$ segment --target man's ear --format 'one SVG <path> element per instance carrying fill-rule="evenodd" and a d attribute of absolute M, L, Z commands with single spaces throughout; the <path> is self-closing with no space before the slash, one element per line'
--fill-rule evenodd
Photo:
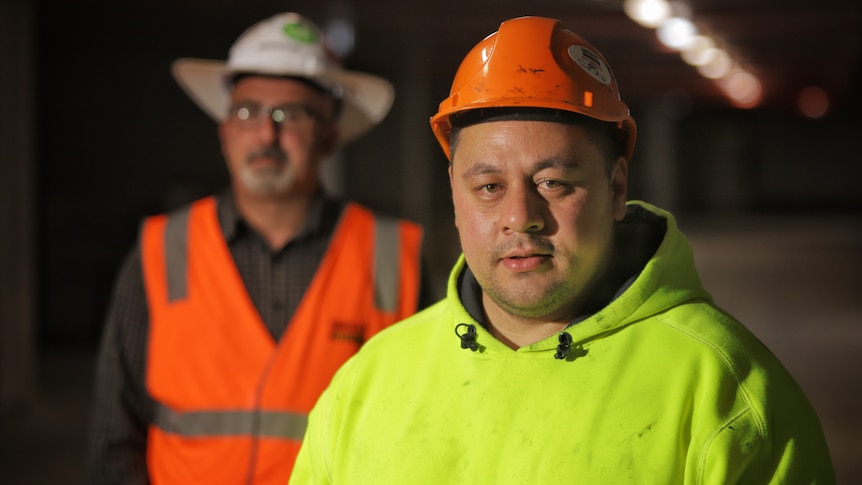
<path fill-rule="evenodd" d="M 454 195 L 453 172 L 453 166 L 451 162 L 448 166 L 448 171 L 450 186 L 450 190 L 453 203 L 454 204 Z M 458 211 L 454 211 L 454 205 L 453 206 L 453 212 L 455 212 L 454 217 L 454 223 L 456 228 L 458 227 L 457 212 Z"/>
<path fill-rule="evenodd" d="M 614 220 L 620 221 L 625 217 L 626 213 L 628 174 L 628 161 L 625 157 L 619 156 L 610 175 L 610 185 L 612 201 L 612 207 Z"/>
<path fill-rule="evenodd" d="M 222 121 L 217 126 L 217 130 L 219 141 L 220 150 L 225 161 L 227 161 L 225 142 L 226 138 L 225 133 L 226 129 L 226 122 Z"/>
<path fill-rule="evenodd" d="M 326 129 L 325 133 L 322 133 L 318 142 L 318 146 L 322 155 L 326 157 L 332 154 L 335 150 L 338 144 L 339 136 L 339 132 L 336 126 L 334 124 Z"/>

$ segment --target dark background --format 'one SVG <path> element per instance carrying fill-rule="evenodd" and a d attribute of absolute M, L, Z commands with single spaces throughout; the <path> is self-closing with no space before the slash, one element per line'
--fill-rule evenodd
<path fill-rule="evenodd" d="M 325 2 L 222 1 L 206 2 L 64 2 L 47 0 L 36 4 L 37 66 L 37 196 L 39 201 L 40 293 L 45 297 L 39 333 L 44 340 L 92 340 L 102 327 L 99 317 L 115 269 L 134 237 L 139 219 L 226 186 L 227 178 L 213 122 L 186 97 L 169 74 L 170 63 L 179 56 L 224 59 L 231 44 L 247 26 L 280 10 L 296 9 L 323 25 L 328 13 Z M 703 78 L 664 79 L 668 84 L 659 92 L 643 92 L 649 72 L 629 73 L 630 48 L 608 31 L 593 41 L 620 75 L 621 90 L 639 123 L 640 141 L 632 169 L 634 199 L 646 196 L 644 147 L 650 143 L 651 126 L 642 119 L 656 98 L 660 104 L 683 86 L 693 85 L 684 116 L 677 125 L 678 193 L 673 209 L 682 215 L 721 211 L 798 212 L 858 212 L 862 197 L 857 140 L 859 128 L 860 89 L 843 91 L 828 119 L 808 120 L 796 113 L 792 96 L 772 100 L 760 110 L 733 110 Z M 442 7 L 414 6 L 419 11 L 435 12 L 441 21 L 410 19 L 400 3 L 377 0 L 355 5 L 354 17 L 359 26 L 356 50 L 346 59 L 348 67 L 385 75 L 398 87 L 398 103 L 381 127 L 345 150 L 342 193 L 374 207 L 431 223 L 449 218 L 445 161 L 426 124 L 445 95 L 462 55 L 507 17 L 505 2 L 481 17 L 467 30 L 454 9 L 451 33 Z M 430 171 L 429 210 L 413 215 L 403 206 L 405 172 L 410 170 L 413 141 L 405 138 L 402 124 L 420 122 L 424 131 L 415 143 L 432 151 L 424 157 L 439 163 Z M 404 112 L 412 94 L 405 63 L 421 57 L 427 101 L 413 113 Z M 584 15 L 568 14 L 582 24 L 594 17 L 611 26 L 606 10 L 611 2 L 553 2 L 552 13 L 576 11 L 579 4 L 587 5 Z M 846 77 L 860 84 L 859 48 L 862 44 L 857 38 L 855 63 L 844 66 Z M 670 76 L 685 66 L 653 67 L 656 77 Z M 373 6 L 388 3 L 394 11 L 382 13 Z M 384 18 L 402 27 L 381 27 Z M 405 28 L 411 24 L 436 28 Z"/>
<path fill-rule="evenodd" d="M 381 74 L 396 84 L 397 98 L 389 117 L 367 136 L 344 148 L 332 165 L 329 182 L 334 192 L 387 212 L 417 220 L 426 226 L 426 251 L 439 292 L 458 251 L 443 156 L 426 122 L 447 92 L 461 57 L 503 20 L 526 13 L 559 17 L 590 41 L 608 58 L 639 127 L 639 139 L 631 169 L 631 198 L 643 198 L 673 210 L 693 242 L 704 281 L 719 302 L 753 329 L 781 357 L 809 394 L 824 423 L 842 482 L 862 473 L 852 448 L 862 427 L 857 415 L 862 322 L 858 277 L 862 264 L 862 182 L 858 149 L 862 78 L 862 10 L 856 1 L 694 0 L 688 3 L 704 26 L 719 34 L 762 77 L 767 95 L 761 107 L 734 109 L 714 85 L 655 42 L 654 34 L 624 17 L 619 0 L 531 1 L 529 10 L 518 0 L 417 3 L 389 0 L 355 0 L 350 14 L 357 27 L 356 49 L 345 59 L 347 67 Z M 1 211 L 0 235 L 26 229 L 31 253 L 24 273 L 32 290 L 26 321 L 3 320 L 3 328 L 25 328 L 27 349 L 0 344 L 6 376 L 32 369 L 22 392 L 3 395 L 0 429 L 10 444 L 0 448 L 1 467 L 17 478 L 8 483 L 43 483 L 61 476 L 69 484 L 80 480 L 93 358 L 116 270 L 134 241 L 140 219 L 223 188 L 228 183 L 213 122 L 189 100 L 169 75 L 170 62 L 180 56 L 224 59 L 235 38 L 249 25 L 280 11 L 297 10 L 322 25 L 338 12 L 332 1 L 153 1 L 145 2 L 0 0 L 1 13 L 27 23 L 18 41 L 0 33 L 4 52 L 26 50 L 29 61 L 28 157 L 18 160 L 3 149 L 1 177 L 24 167 L 29 218 L 23 222 Z M 807 85 L 824 86 L 832 96 L 832 110 L 822 119 L 805 119 L 796 108 L 796 93 Z M 3 289 L 19 288 L 14 272 L 2 271 Z M 3 119 L 15 119 L 14 103 L 5 102 Z M 4 101 L 13 101 L 14 89 L 4 84 Z M 8 178 L 0 187 L 8 192 L 15 182 Z"/>

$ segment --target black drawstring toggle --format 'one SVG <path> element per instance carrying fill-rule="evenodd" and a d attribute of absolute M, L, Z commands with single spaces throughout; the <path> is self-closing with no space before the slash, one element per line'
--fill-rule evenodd
<path fill-rule="evenodd" d="M 564 359 L 568 356 L 571 349 L 572 338 L 571 335 L 566 332 L 562 332 L 559 336 L 559 345 L 557 346 L 557 350 L 554 356 L 558 360 Z"/>
<path fill-rule="evenodd" d="M 476 340 L 477 335 L 475 325 L 471 324 L 459 323 L 461 324 L 456 325 L 455 330 L 456 335 L 460 338 L 462 349 L 469 349 L 474 352 L 478 350 L 479 346 Z M 466 332 L 462 334 L 460 331 L 461 327 L 466 327 Z"/>

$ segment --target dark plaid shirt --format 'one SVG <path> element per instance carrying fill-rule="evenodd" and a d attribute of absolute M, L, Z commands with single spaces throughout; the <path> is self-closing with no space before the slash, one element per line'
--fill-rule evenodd
<path fill-rule="evenodd" d="M 87 484 L 129 484 L 148 483 L 145 458 L 147 428 L 153 417 L 154 404 L 145 389 L 145 371 L 149 318 L 142 273 L 140 245 L 140 241 L 123 262 L 116 282 L 103 336 L 95 380 L 96 389 L 91 428 Z M 229 249 L 250 296 L 275 341 L 281 336 L 309 285 L 326 250 L 345 203 L 321 196 L 313 202 L 305 229 L 282 249 L 273 251 L 259 234 L 249 227 L 241 217 L 228 193 L 217 195 L 217 214 Z"/>

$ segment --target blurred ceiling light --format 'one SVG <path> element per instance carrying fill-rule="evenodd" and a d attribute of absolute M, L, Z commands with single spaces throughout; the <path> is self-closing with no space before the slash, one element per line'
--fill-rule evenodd
<path fill-rule="evenodd" d="M 347 57 L 352 51 L 355 45 L 355 29 L 350 19 L 344 18 L 333 18 L 326 23 L 324 28 L 327 39 L 331 48 L 338 58 L 343 59 Z"/>
<path fill-rule="evenodd" d="M 684 18 L 691 19 L 693 16 L 693 11 L 688 2 L 691 0 L 675 0 L 669 2 L 672 14 L 671 16 Z"/>
<path fill-rule="evenodd" d="M 625 0 L 623 6 L 624 12 L 633 20 L 644 27 L 651 28 L 656 28 L 671 15 L 671 5 L 665 0 Z"/>
<path fill-rule="evenodd" d="M 810 86 L 803 89 L 800 93 L 798 99 L 798 106 L 801 113 L 805 116 L 813 119 L 817 119 L 825 116 L 829 109 L 830 105 L 829 97 L 825 90 L 819 87 L 814 86 Z"/>
<path fill-rule="evenodd" d="M 661 23 L 657 30 L 657 34 L 660 41 L 666 46 L 675 50 L 684 50 L 690 45 L 698 34 L 697 28 L 690 20 L 680 17 L 672 17 Z"/>
<path fill-rule="evenodd" d="M 710 62 L 716 54 L 715 42 L 710 37 L 703 35 L 697 35 L 692 40 L 690 44 L 680 52 L 681 56 L 685 62 L 693 66 L 701 66 Z"/>
<path fill-rule="evenodd" d="M 763 89 L 761 81 L 754 75 L 739 68 L 728 52 L 716 46 L 716 41 L 706 35 L 701 35 L 698 28 L 690 19 L 693 13 L 689 5 L 683 1 L 653 0 L 624 0 L 623 9 L 627 16 L 644 27 L 655 29 L 659 41 L 666 47 L 679 52 L 682 59 L 690 65 L 695 67 L 700 74 L 716 83 L 735 106 L 746 108 L 756 107 L 763 100 Z M 828 108 L 828 99 L 822 91 L 811 91 L 807 89 L 800 94 L 799 103 L 800 110 L 807 116 L 814 117 L 822 116 Z"/>
<path fill-rule="evenodd" d="M 762 98 L 762 86 L 758 78 L 749 72 L 742 70 L 738 70 L 729 74 L 721 83 L 728 96 L 736 106 L 746 108 L 750 108 L 758 105 Z"/>
<path fill-rule="evenodd" d="M 709 61 L 705 64 L 697 67 L 698 72 L 705 77 L 712 79 L 718 79 L 726 76 L 730 71 L 733 65 L 733 62 L 727 52 L 721 49 L 714 48 L 714 53 Z"/>
<path fill-rule="evenodd" d="M 342 60 L 346 58 L 354 49 L 356 40 L 356 33 L 353 18 L 353 10 L 349 0 L 329 0 L 326 5 L 326 14 L 323 29 L 330 47 L 335 55 Z"/>

